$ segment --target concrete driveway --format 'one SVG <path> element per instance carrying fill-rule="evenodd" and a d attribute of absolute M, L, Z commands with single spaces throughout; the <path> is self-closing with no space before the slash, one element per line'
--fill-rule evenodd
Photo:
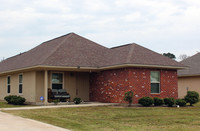
<path fill-rule="evenodd" d="M 0 131 L 69 131 L 69 130 L 62 128 L 58 127 L 48 124 L 33 120 L 24 118 L 17 116 L 12 115 L 7 113 L 4 113 L 0 111 Z"/>

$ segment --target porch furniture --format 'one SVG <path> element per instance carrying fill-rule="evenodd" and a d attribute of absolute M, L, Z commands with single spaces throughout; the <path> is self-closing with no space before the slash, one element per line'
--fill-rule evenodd
<path fill-rule="evenodd" d="M 67 100 L 70 101 L 70 97 L 69 93 L 67 93 L 65 89 L 52 89 L 52 92 L 51 99 L 58 99 L 62 102 L 66 102 Z"/>

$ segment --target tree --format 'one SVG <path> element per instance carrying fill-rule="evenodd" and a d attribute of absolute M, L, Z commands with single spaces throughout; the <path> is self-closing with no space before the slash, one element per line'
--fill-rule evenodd
<path fill-rule="evenodd" d="M 125 93 L 124 100 L 125 101 L 129 102 L 129 105 L 127 106 L 131 106 L 133 99 L 133 92 L 131 91 L 129 91 Z"/>
<path fill-rule="evenodd" d="M 190 57 L 185 54 L 181 54 L 179 57 L 179 58 L 181 61 L 187 59 L 188 57 Z"/>
<path fill-rule="evenodd" d="M 176 59 L 176 56 L 174 54 L 167 52 L 169 53 L 163 53 L 163 55 L 169 57 L 171 59 Z"/>

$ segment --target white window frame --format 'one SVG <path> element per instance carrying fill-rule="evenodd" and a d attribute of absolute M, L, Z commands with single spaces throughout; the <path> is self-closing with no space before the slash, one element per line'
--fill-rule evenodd
<path fill-rule="evenodd" d="M 22 73 L 18 74 L 18 93 L 18 94 L 22 95 L 23 93 L 23 73 Z M 19 86 L 22 85 L 22 93 L 19 92 Z M 20 77 L 19 76 L 22 75 L 22 83 L 20 83 L 20 78 L 19 80 Z"/>
<path fill-rule="evenodd" d="M 52 77 L 53 73 L 58 73 L 63 75 L 63 76 L 62 80 L 63 78 L 62 82 L 62 89 L 64 89 L 64 72 L 57 72 L 53 71 L 55 72 L 51 72 L 50 82 L 51 80 L 50 84 L 51 82 L 51 90 L 52 88 L 52 84 L 56 84 L 57 83 L 52 83 Z"/>
<path fill-rule="evenodd" d="M 7 94 L 9 94 L 11 93 L 11 76 L 9 74 L 7 77 L 7 89 L 6 87 L 7 91 L 6 90 Z M 8 85 L 8 76 L 10 79 L 10 83 Z M 8 86 L 10 86 L 10 92 L 8 93 Z"/>
<path fill-rule="evenodd" d="M 161 90 L 160 89 L 161 85 L 160 87 L 160 77 L 161 79 L 160 75 L 160 71 L 150 71 L 150 84 L 154 83 L 155 84 L 159 84 L 159 93 L 151 93 L 152 94 L 160 94 Z M 158 72 L 159 74 L 159 82 L 151 82 L 151 72 Z M 149 86 L 151 87 L 151 85 Z M 151 90 L 149 91 L 151 92 Z M 152 88 L 150 88 L 150 89 L 151 89 Z"/>

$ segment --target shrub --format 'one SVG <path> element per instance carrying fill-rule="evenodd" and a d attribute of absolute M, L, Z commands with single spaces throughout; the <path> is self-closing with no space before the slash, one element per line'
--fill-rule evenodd
<path fill-rule="evenodd" d="M 75 104 L 80 104 L 81 102 L 81 98 L 75 97 L 73 101 L 74 101 Z"/>
<path fill-rule="evenodd" d="M 156 106 L 160 106 L 164 104 L 164 103 L 163 99 L 156 97 L 153 98 L 154 102 L 155 107 Z"/>
<path fill-rule="evenodd" d="M 147 106 L 151 106 L 153 103 L 153 99 L 150 97 L 142 97 L 144 98 L 140 98 L 138 102 L 140 104 L 147 107 Z"/>
<path fill-rule="evenodd" d="M 177 99 L 176 101 L 176 105 L 183 106 L 187 105 L 186 104 L 186 101 L 183 99 Z"/>
<path fill-rule="evenodd" d="M 175 99 L 173 98 L 164 98 L 164 102 L 167 106 L 168 104 L 168 107 L 172 107 L 175 103 Z"/>
<path fill-rule="evenodd" d="M 55 105 L 56 105 L 61 101 L 59 99 L 56 99 L 52 100 Z"/>
<path fill-rule="evenodd" d="M 187 103 L 191 103 L 190 104 L 191 107 L 193 103 L 194 104 L 198 102 L 199 100 L 199 94 L 195 91 L 188 91 L 186 96 L 184 98 Z"/>
<path fill-rule="evenodd" d="M 11 100 L 12 96 L 10 95 L 5 97 L 4 96 L 4 100 L 6 100 L 8 104 L 11 104 Z"/>
<path fill-rule="evenodd" d="M 133 92 L 131 91 L 129 91 L 125 93 L 124 100 L 125 101 L 129 102 L 129 106 L 131 106 L 133 99 Z"/>
<path fill-rule="evenodd" d="M 10 96 L 6 96 L 4 99 L 8 102 L 8 104 L 20 105 L 23 105 L 26 100 L 26 99 L 20 96 L 12 95 L 8 95 Z"/>

